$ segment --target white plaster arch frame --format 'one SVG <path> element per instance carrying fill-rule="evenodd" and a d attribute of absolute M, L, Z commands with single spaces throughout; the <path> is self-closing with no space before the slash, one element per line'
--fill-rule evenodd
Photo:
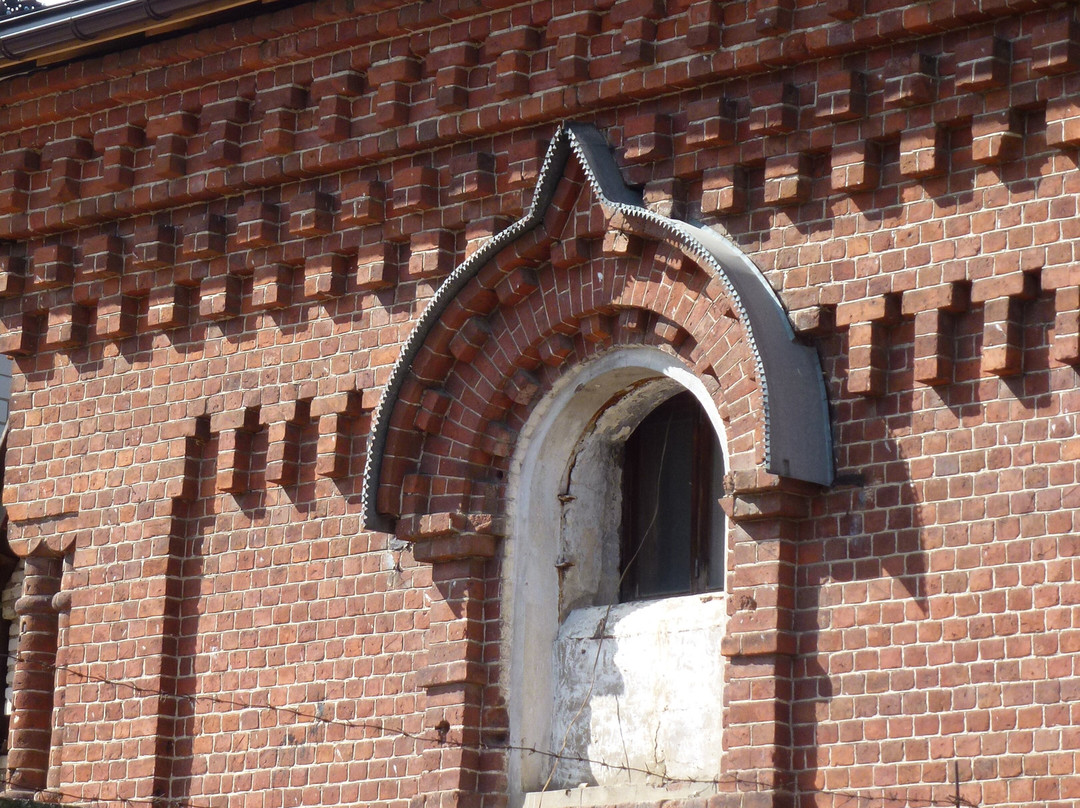
<path fill-rule="evenodd" d="M 706 386 L 678 357 L 657 347 L 618 347 L 568 371 L 535 407 L 520 436 L 511 464 L 508 485 L 508 539 L 503 545 L 504 624 L 513 628 L 503 647 L 505 691 L 509 697 L 511 754 L 508 761 L 511 805 L 520 805 L 529 793 L 544 785 L 551 759 L 521 750 L 532 748 L 553 752 L 552 717 L 557 679 L 553 649 L 560 630 L 560 581 L 557 567 L 564 540 L 560 495 L 566 493 L 576 449 L 595 425 L 603 410 L 617 406 L 618 394 L 648 380 L 666 380 L 668 389 L 684 389 L 693 394 L 709 417 L 727 461 L 724 425 Z M 723 599 L 715 594 L 603 608 L 602 621 L 616 608 L 624 615 L 637 608 L 684 609 L 687 601 L 708 602 L 708 622 L 717 642 L 723 631 L 726 612 Z M 619 777 L 639 780 L 624 797 L 638 799 L 648 784 L 623 772 Z M 616 797 L 610 788 L 597 789 L 606 801 Z M 713 697 L 719 702 L 722 689 L 709 680 Z M 708 769 L 708 762 L 696 762 L 695 776 L 703 764 L 713 775 L 718 771 L 718 767 Z M 724 664 L 718 647 L 714 649 L 716 666 Z M 545 793 L 545 805 L 559 796 Z M 648 404 L 637 421 L 655 405 Z M 719 733 L 719 705 L 715 719 Z"/>

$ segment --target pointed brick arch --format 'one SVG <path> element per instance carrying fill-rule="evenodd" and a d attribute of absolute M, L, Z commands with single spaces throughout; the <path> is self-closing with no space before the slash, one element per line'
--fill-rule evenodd
<path fill-rule="evenodd" d="M 833 473 L 827 403 L 819 364 L 814 350 L 797 342 L 783 308 L 759 271 L 732 244 L 712 230 L 659 215 L 643 207 L 640 195 L 625 185 L 600 132 L 588 125 L 566 124 L 558 130 L 544 160 L 533 203 L 525 215 L 478 250 L 444 281 L 406 342 L 376 413 L 364 481 L 364 513 L 368 528 L 396 531 L 406 538 L 446 534 L 455 519 L 454 534 L 490 535 L 500 516 L 500 477 L 527 405 L 553 369 L 616 344 L 667 344 L 703 375 L 717 379 L 717 404 L 731 423 L 735 469 L 766 471 L 785 478 L 828 485 Z M 567 174 L 582 176 L 615 237 L 605 255 L 591 260 L 555 240 L 578 194 L 575 184 L 562 181 Z M 647 243 L 640 258 L 626 255 L 625 244 L 636 238 Z M 472 531 L 469 520 L 485 523 L 482 530 Z"/>

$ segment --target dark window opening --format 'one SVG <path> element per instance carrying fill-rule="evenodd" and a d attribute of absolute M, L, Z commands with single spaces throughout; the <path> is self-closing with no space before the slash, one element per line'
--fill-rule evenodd
<path fill-rule="evenodd" d="M 724 584 L 723 517 L 718 503 L 722 478 L 722 456 L 716 435 L 702 407 L 690 392 L 679 393 L 658 406 L 641 422 L 626 442 L 623 471 L 623 515 L 620 598 L 621 602 L 722 589 Z"/>

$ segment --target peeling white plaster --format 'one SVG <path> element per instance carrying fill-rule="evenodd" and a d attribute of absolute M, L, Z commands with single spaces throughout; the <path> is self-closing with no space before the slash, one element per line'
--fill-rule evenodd
<path fill-rule="evenodd" d="M 726 611 L 723 593 L 617 605 L 622 443 L 647 413 L 674 393 L 689 389 L 704 407 L 726 453 L 723 424 L 703 383 L 675 356 L 657 347 L 618 348 L 567 373 L 537 406 L 522 432 L 510 471 L 510 534 L 503 545 L 506 631 L 504 681 L 510 712 L 511 747 L 521 750 L 510 754 L 509 769 L 512 805 L 534 804 L 537 791 L 596 784 L 601 792 L 626 785 L 646 791 L 666 776 L 708 780 L 718 775 L 722 724 L 722 657 L 719 647 Z M 605 799 L 595 788 L 573 789 L 570 805 Z M 619 762 L 620 770 L 588 764 L 567 765 L 573 757 Z M 608 640 L 592 639 L 608 610 Z M 572 719 L 585 701 L 579 720 Z M 552 772 L 555 757 L 563 763 Z"/>

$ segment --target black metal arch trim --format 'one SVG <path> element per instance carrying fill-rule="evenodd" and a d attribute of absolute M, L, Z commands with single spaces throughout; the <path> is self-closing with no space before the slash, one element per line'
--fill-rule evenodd
<path fill-rule="evenodd" d="M 363 512 L 367 529 L 389 531 L 392 527 L 389 518 L 377 512 L 376 498 L 391 414 L 404 381 L 429 332 L 447 306 L 490 259 L 541 223 L 571 154 L 579 160 L 591 189 L 610 216 L 632 230 L 671 243 L 714 274 L 724 285 L 741 322 L 745 323 L 763 397 L 765 425 L 765 461 L 769 473 L 827 486 L 833 482 L 834 469 L 827 397 L 820 364 L 815 349 L 798 342 L 780 301 L 759 270 L 733 243 L 709 228 L 661 216 L 645 208 L 640 195 L 626 185 L 601 132 L 589 124 L 567 123 L 559 127 L 544 158 L 532 204 L 522 217 L 487 242 L 448 276 L 425 308 L 405 343 L 373 416 L 371 440 L 363 480 Z"/>

